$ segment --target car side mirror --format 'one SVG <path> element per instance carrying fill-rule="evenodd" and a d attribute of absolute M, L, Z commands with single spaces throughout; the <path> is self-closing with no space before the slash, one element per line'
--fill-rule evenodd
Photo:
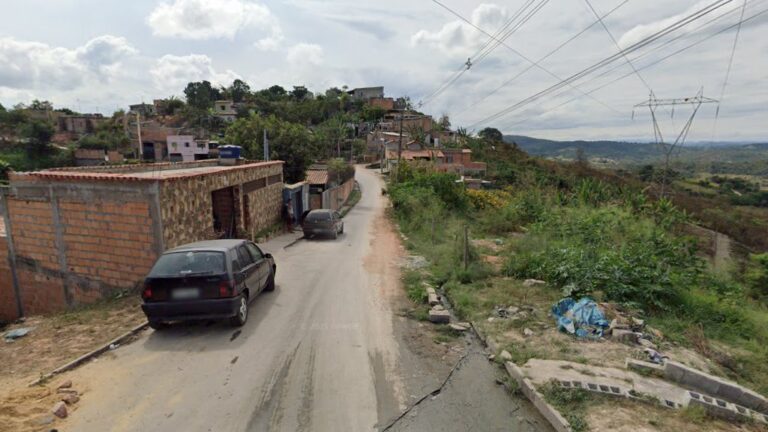
<path fill-rule="evenodd" d="M 270 253 L 266 253 L 265 252 L 264 257 L 268 259 L 272 259 L 273 257 L 274 256 Z"/>

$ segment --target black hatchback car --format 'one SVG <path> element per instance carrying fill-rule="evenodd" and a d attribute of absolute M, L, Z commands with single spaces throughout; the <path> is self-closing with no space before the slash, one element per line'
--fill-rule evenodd
<path fill-rule="evenodd" d="M 213 240 L 184 245 L 165 252 L 157 261 L 145 280 L 142 296 L 144 301 L 142 308 L 152 328 L 157 329 L 163 328 L 170 321 L 229 319 L 232 325 L 241 326 L 247 321 L 249 305 L 261 291 L 272 291 L 275 287 L 276 266 L 272 255 L 264 252 L 254 243 L 244 240 Z"/>

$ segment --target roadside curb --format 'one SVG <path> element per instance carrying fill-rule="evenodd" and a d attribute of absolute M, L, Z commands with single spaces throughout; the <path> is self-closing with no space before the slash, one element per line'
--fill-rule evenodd
<path fill-rule="evenodd" d="M 95 358 L 110 350 L 110 346 L 120 344 L 135 335 L 147 328 L 149 324 L 148 322 L 144 322 L 118 337 L 108 342 L 102 346 L 60 367 L 28 384 L 29 388 L 40 384 L 50 379 L 55 376 L 76 368 L 88 360 Z"/>
<path fill-rule="evenodd" d="M 569 422 L 562 416 L 558 410 L 548 403 L 544 398 L 535 388 L 533 384 L 524 374 L 522 370 L 514 363 L 508 361 L 503 363 L 505 370 L 509 376 L 517 382 L 521 391 L 537 410 L 557 432 L 573 432 Z M 470 322 L 472 328 L 475 333 L 493 355 L 497 354 L 499 350 L 498 344 L 491 338 L 482 333 L 479 327 L 474 322 Z"/>
<path fill-rule="evenodd" d="M 342 219 L 346 217 L 349 212 L 360 202 L 360 198 L 352 205 L 347 207 L 346 204 L 340 209 L 340 212 Z M 362 197 L 362 190 L 360 186 L 359 182 L 355 181 L 355 186 L 354 184 L 353 191 L 356 190 L 361 193 L 360 194 Z"/>
<path fill-rule="evenodd" d="M 282 248 L 285 249 L 286 249 L 293 246 L 302 240 L 306 238 L 305 237 L 303 234 L 301 237 L 299 237 Z"/>
<path fill-rule="evenodd" d="M 537 391 L 531 381 L 525 377 L 524 373 L 518 366 L 511 362 L 505 362 L 504 365 L 507 372 L 512 378 L 516 380 L 520 387 L 521 392 L 525 395 L 538 411 L 551 425 L 557 432 L 572 432 L 572 428 L 569 422 L 562 416 L 558 410 L 548 403 L 547 403 L 542 394 Z"/>

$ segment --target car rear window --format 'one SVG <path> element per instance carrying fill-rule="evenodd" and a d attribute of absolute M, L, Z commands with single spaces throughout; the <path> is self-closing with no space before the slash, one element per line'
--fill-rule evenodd
<path fill-rule="evenodd" d="M 307 220 L 312 222 L 321 221 L 326 221 L 331 220 L 331 214 L 328 212 L 320 212 L 316 213 L 311 213 L 307 216 Z"/>
<path fill-rule="evenodd" d="M 221 252 L 199 251 L 189 251 L 164 254 L 158 260 L 150 272 L 150 277 L 164 277 L 185 276 L 199 274 L 219 274 L 226 273 L 225 260 L 225 254 Z"/>

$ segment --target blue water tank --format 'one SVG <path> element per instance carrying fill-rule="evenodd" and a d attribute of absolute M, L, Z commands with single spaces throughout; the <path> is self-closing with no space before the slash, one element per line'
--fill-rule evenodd
<path fill-rule="evenodd" d="M 219 157 L 222 159 L 240 159 L 242 151 L 242 147 L 233 145 L 219 146 Z"/>

